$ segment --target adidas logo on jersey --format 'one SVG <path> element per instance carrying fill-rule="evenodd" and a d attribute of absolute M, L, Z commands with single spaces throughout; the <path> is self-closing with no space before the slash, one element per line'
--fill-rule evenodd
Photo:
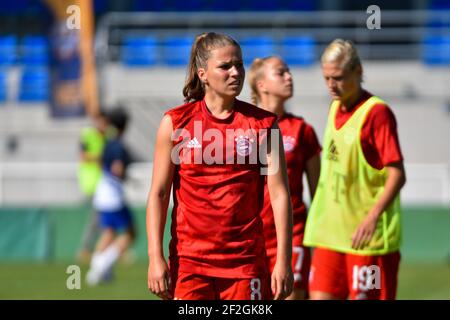
<path fill-rule="evenodd" d="M 337 150 L 336 144 L 335 143 L 332 139 L 328 150 L 329 151 L 328 155 L 328 159 L 332 161 L 338 161 L 338 158 L 339 154 Z"/>
<path fill-rule="evenodd" d="M 198 141 L 196 137 L 195 137 L 187 143 L 187 148 L 193 149 L 202 148 L 202 146 Z"/>

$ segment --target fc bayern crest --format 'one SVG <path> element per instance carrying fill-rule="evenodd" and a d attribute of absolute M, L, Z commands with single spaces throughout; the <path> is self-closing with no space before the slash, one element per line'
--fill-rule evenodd
<path fill-rule="evenodd" d="M 283 136 L 283 143 L 285 152 L 290 152 L 294 149 L 295 145 L 295 138 L 294 138 L 291 136 Z"/>
<path fill-rule="evenodd" d="M 248 137 L 249 136 L 241 136 L 243 135 L 240 136 L 235 138 L 236 144 L 236 152 L 241 156 L 248 156 L 252 151 L 252 144 L 254 141 L 253 139 Z"/>

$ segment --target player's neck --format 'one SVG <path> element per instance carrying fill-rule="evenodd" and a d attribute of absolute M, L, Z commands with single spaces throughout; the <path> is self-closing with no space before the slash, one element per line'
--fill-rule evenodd
<path fill-rule="evenodd" d="M 351 112 L 355 107 L 362 97 L 364 93 L 364 90 L 360 87 L 357 92 L 353 95 L 341 101 L 341 109 L 346 112 Z"/>
<path fill-rule="evenodd" d="M 284 106 L 285 100 L 278 97 L 270 96 L 262 96 L 260 107 L 267 111 L 271 112 L 275 114 L 279 117 L 280 117 L 285 113 L 285 109 Z"/>
<path fill-rule="evenodd" d="M 216 95 L 205 95 L 204 99 L 207 107 L 210 113 L 215 117 L 220 119 L 222 118 L 226 118 L 233 110 L 235 101 L 235 97 L 223 97 Z"/>

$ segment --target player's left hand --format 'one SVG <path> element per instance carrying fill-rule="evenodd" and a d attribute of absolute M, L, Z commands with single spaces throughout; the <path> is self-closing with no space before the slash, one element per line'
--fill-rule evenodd
<path fill-rule="evenodd" d="M 371 211 L 364 220 L 358 227 L 351 238 L 352 242 L 352 248 L 356 250 L 362 249 L 369 244 L 371 240 L 376 229 L 377 224 L 378 220 L 378 215 L 373 211 Z"/>

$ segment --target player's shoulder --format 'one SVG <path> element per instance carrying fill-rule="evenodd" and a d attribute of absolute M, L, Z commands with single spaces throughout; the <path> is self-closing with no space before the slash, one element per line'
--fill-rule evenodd
<path fill-rule="evenodd" d="M 101 134 L 99 132 L 95 127 L 87 126 L 83 128 L 82 129 L 80 135 L 81 139 L 86 140 L 92 139 Z"/>
<path fill-rule="evenodd" d="M 312 125 L 303 117 L 302 116 L 293 114 L 289 112 L 286 112 L 280 120 L 281 121 L 279 122 L 284 121 L 288 122 L 291 126 L 293 125 L 303 129 L 307 131 L 314 131 L 314 129 Z"/>
<path fill-rule="evenodd" d="M 393 111 L 386 101 L 380 100 L 375 102 L 375 103 L 371 108 L 368 113 L 365 121 L 365 126 L 373 127 L 374 129 L 387 126 L 391 126 L 395 127 L 397 122 Z"/>
<path fill-rule="evenodd" d="M 302 116 L 296 115 L 290 112 L 285 112 L 285 113 L 280 119 L 280 121 L 287 121 L 295 123 L 300 124 L 306 123 L 305 119 Z"/>
<path fill-rule="evenodd" d="M 173 127 L 176 128 L 178 127 L 181 121 L 185 121 L 189 119 L 200 110 L 200 105 L 201 101 L 192 101 L 172 108 L 165 112 L 164 115 L 170 117 L 172 121 Z"/>
<path fill-rule="evenodd" d="M 372 97 L 378 98 L 378 99 L 374 104 L 371 109 L 369 113 L 370 117 L 375 118 L 382 118 L 395 119 L 394 113 L 393 111 L 387 102 L 379 98 L 372 95 Z"/>
<path fill-rule="evenodd" d="M 116 150 L 125 148 L 123 143 L 120 139 L 114 138 L 115 139 L 111 139 L 106 142 L 105 149 L 112 149 Z"/>
<path fill-rule="evenodd" d="M 242 113 L 245 117 L 257 119 L 255 120 L 273 120 L 277 119 L 277 117 L 274 113 L 267 111 L 252 104 L 239 100 L 236 99 L 236 106 L 235 111 Z"/>
<path fill-rule="evenodd" d="M 193 101 L 191 102 L 185 103 L 181 105 L 174 107 L 164 113 L 172 116 L 173 115 L 183 115 L 188 113 L 192 113 L 197 107 L 200 103 L 200 101 Z"/>

